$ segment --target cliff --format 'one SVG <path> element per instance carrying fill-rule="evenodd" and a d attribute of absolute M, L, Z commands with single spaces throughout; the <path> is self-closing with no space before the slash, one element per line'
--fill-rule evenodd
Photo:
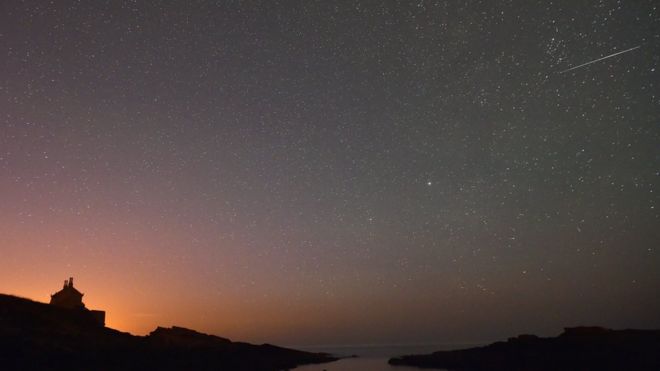
<path fill-rule="evenodd" d="M 143 370 L 148 369 L 171 370 L 216 370 L 220 369 L 243 370 L 282 370 L 304 364 L 330 362 L 336 359 L 326 354 L 304 352 L 266 344 L 258 345 L 231 341 L 227 339 L 178 327 L 168 328 L 158 328 L 147 336 L 135 336 L 102 326 L 84 311 L 71 310 L 12 296 L 0 294 L 0 370 L 88 370 L 92 369 L 115 370 Z"/>
<path fill-rule="evenodd" d="M 622 370 L 660 370 L 660 330 L 611 330 L 598 327 L 579 327 L 575 328 L 566 328 L 562 334 L 553 338 L 542 338 L 532 335 L 521 335 L 503 342 L 497 342 L 487 346 L 453 351 L 441 351 L 426 355 L 408 355 L 389 359 L 391 365 L 405 365 L 426 368 L 442 368 L 454 370 L 524 370 L 528 371 L 573 370 L 587 371 Z"/>

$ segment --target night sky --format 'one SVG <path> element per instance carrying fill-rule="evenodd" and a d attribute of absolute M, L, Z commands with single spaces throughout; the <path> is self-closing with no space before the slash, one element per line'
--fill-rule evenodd
<path fill-rule="evenodd" d="M 660 11 L 657 1 L 218 1 L 0 1 L 0 291 L 45 302 L 72 275 L 89 308 L 106 310 L 108 326 L 143 335 L 158 326 L 180 325 L 238 340 L 287 344 L 427 343 L 488 341 L 524 333 L 555 336 L 564 326 L 599 325 L 617 328 L 659 328 L 660 322 Z"/>

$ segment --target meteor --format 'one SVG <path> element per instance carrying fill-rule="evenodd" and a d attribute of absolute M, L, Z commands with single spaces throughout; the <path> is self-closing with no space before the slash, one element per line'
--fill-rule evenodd
<path fill-rule="evenodd" d="M 562 74 L 591 64 L 604 60 L 618 55 L 632 51 L 641 47 L 641 45 L 638 45 L 638 46 L 618 52 L 607 56 L 584 63 L 579 65 L 559 72 L 559 74 Z"/>

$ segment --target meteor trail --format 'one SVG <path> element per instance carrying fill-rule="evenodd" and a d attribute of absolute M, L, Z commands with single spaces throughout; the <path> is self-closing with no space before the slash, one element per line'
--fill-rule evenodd
<path fill-rule="evenodd" d="M 563 73 L 583 67 L 603 60 L 631 51 L 637 49 L 641 47 L 641 45 L 638 45 L 638 46 L 618 52 L 598 59 L 593 60 L 565 70 L 559 72 L 559 74 L 563 74 Z"/>

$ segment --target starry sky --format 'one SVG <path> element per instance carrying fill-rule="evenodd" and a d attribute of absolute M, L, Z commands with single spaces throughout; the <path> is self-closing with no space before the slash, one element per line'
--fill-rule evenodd
<path fill-rule="evenodd" d="M 481 0 L 459 1 L 26 1 L 4 0 L 0 4 L 0 291 L 45 302 L 72 275 L 89 308 L 107 310 L 107 325 L 141 335 L 159 326 L 179 325 L 239 340 L 285 344 L 374 344 L 490 341 L 526 332 L 552 336 L 571 325 L 660 328 L 660 12 L 656 1 Z M 637 48 L 572 70 L 565 70 L 632 48 Z"/>

